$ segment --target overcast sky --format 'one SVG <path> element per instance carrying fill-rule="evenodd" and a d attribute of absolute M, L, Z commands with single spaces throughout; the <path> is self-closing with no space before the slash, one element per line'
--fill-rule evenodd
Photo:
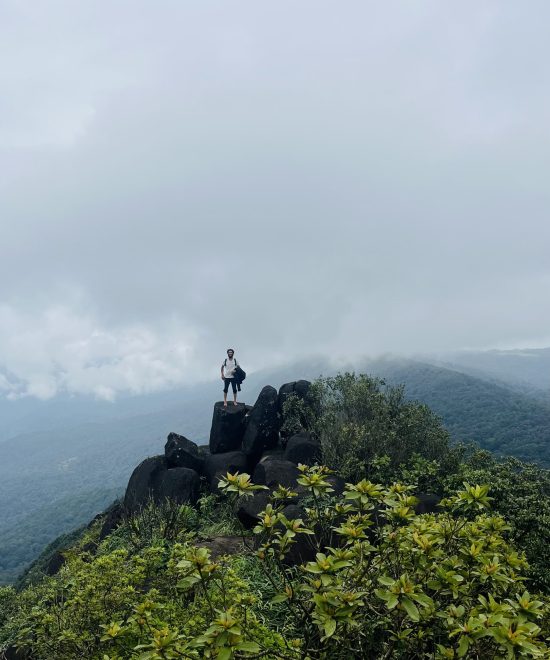
<path fill-rule="evenodd" d="M 550 39 L 550 3 L 538 1 L 394 2 L 299 0 L 200 1 L 0 0 L 0 390 L 11 397 L 29 394 L 46 398 L 63 389 L 110 398 L 124 390 L 139 391 L 215 377 L 228 345 L 249 370 L 324 351 L 343 357 L 475 347 L 550 345 Z"/>

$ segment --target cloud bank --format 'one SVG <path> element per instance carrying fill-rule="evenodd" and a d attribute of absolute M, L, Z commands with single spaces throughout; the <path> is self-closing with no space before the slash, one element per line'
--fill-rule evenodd
<path fill-rule="evenodd" d="M 234 5 L 206 0 L 200 4 L 159 2 L 76 3 L 60 0 L 42 5 L 0 1 L 0 84 L 4 101 L 0 106 L 0 376 L 0 391 L 9 396 L 32 395 L 47 398 L 62 390 L 110 398 L 122 391 L 140 392 L 215 377 L 227 345 L 234 345 L 243 364 L 255 368 L 315 352 L 343 356 L 541 343 L 549 341 L 550 309 L 545 298 L 550 283 L 548 210 L 550 47 L 545 33 L 550 9 L 543 1 L 524 7 L 496 2 L 473 4 L 348 2 L 344 7 L 317 0 L 268 6 L 248 1 Z"/>

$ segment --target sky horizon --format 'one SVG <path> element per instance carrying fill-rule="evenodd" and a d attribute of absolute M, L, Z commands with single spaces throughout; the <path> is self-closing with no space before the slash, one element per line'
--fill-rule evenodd
<path fill-rule="evenodd" d="M 412 5 L 353 0 L 337 7 L 326 0 L 261 6 L 249 0 L 233 6 L 211 0 L 200 3 L 113 2 L 54 0 L 42 4 L 0 1 L 0 396 L 50 398 L 63 391 L 109 399 L 126 392 L 147 392 L 201 380 L 217 372 L 228 346 L 234 346 L 244 365 L 256 369 L 326 352 L 346 359 L 390 353 L 406 355 L 467 349 L 550 347 L 549 264 L 550 48 L 546 33 L 550 6 L 538 0 L 526 7 L 492 1 L 454 6 L 427 0 Z"/>

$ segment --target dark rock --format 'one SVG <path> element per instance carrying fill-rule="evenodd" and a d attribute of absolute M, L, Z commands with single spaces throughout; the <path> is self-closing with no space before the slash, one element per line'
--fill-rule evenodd
<path fill-rule="evenodd" d="M 200 455 L 198 447 L 196 444 L 185 437 L 172 432 L 168 435 L 165 447 L 165 455 L 167 462 L 168 468 L 177 468 L 179 467 L 188 468 L 200 473 L 202 471 L 203 459 Z"/>
<path fill-rule="evenodd" d="M 262 454 L 261 459 L 262 461 L 271 460 L 284 460 L 284 456 L 285 450 L 281 447 L 277 447 L 273 449 L 265 450 Z"/>
<path fill-rule="evenodd" d="M 226 452 L 228 453 L 212 454 L 206 457 L 203 468 L 203 473 L 212 492 L 219 493 L 218 487 L 218 481 L 221 476 L 225 476 L 227 472 L 233 473 L 238 472 L 247 472 L 249 467 L 249 458 L 241 451 Z"/>
<path fill-rule="evenodd" d="M 241 449 L 243 436 L 245 431 L 245 420 L 247 411 L 245 405 L 240 403 L 235 406 L 231 401 L 225 408 L 222 402 L 217 402 L 214 406 L 213 416 L 211 429 L 209 447 L 212 454 L 224 453 Z"/>
<path fill-rule="evenodd" d="M 181 504 L 188 503 L 195 504 L 199 496 L 199 488 L 200 482 L 199 475 L 194 470 L 183 467 L 177 467 L 166 470 L 155 489 L 154 494 L 154 499 L 159 502 L 165 499 L 169 499 Z"/>
<path fill-rule="evenodd" d="M 290 461 L 273 458 L 260 461 L 254 470 L 252 477 L 252 481 L 256 484 L 263 484 L 273 489 L 280 485 L 291 488 L 295 488 L 297 484 L 297 479 L 300 473 L 296 465 Z"/>
<path fill-rule="evenodd" d="M 48 562 L 47 566 L 45 568 L 45 574 L 49 576 L 56 575 L 60 570 L 67 560 L 61 551 L 55 551 Z"/>
<path fill-rule="evenodd" d="M 270 491 L 260 490 L 262 491 L 256 491 L 252 497 L 244 498 L 239 502 L 236 510 L 236 514 L 240 522 L 245 528 L 250 529 L 256 525 L 259 519 L 259 513 L 264 510 L 269 503 Z"/>
<path fill-rule="evenodd" d="M 241 554 L 244 548 L 242 538 L 237 536 L 222 536 L 207 540 L 194 544 L 198 547 L 203 547 L 209 549 L 211 553 L 211 559 L 215 560 L 224 555 L 232 555 Z"/>
<path fill-rule="evenodd" d="M 345 489 L 345 485 L 346 483 L 344 479 L 337 475 L 329 475 L 326 480 L 329 482 L 334 490 L 330 495 L 334 497 L 340 497 L 343 493 Z"/>
<path fill-rule="evenodd" d="M 243 451 L 248 455 L 258 457 L 261 455 L 264 449 L 271 449 L 277 446 L 279 438 L 280 421 L 280 417 L 278 409 L 278 395 L 276 389 L 270 386 L 265 386 L 261 391 L 253 408 L 247 416 L 247 423 L 242 444 Z"/>
<path fill-rule="evenodd" d="M 311 466 L 317 463 L 321 460 L 321 451 L 319 442 L 313 439 L 307 430 L 293 436 L 288 440 L 284 456 L 285 460 L 291 461 L 296 464 L 300 463 Z"/>
<path fill-rule="evenodd" d="M 96 552 L 97 548 L 97 544 L 93 541 L 89 541 L 89 542 L 85 544 L 80 548 L 80 552 L 83 553 L 88 553 L 94 555 Z"/>
<path fill-rule="evenodd" d="M 130 513 L 134 512 L 146 503 L 154 494 L 163 475 L 167 468 L 165 456 L 156 456 L 143 460 L 134 470 L 130 478 L 126 491 L 124 502 L 125 509 Z"/>
<path fill-rule="evenodd" d="M 279 411 L 282 412 L 284 403 L 289 396 L 293 394 L 299 398 L 305 400 L 307 398 L 311 384 L 308 380 L 300 380 L 284 384 L 280 387 L 278 395 L 278 401 Z"/>
<path fill-rule="evenodd" d="M 434 494 L 424 493 L 419 493 L 415 495 L 419 501 L 415 508 L 415 514 L 437 513 L 441 511 L 441 507 L 439 505 L 441 498 Z"/>
<path fill-rule="evenodd" d="M 314 560 L 316 555 L 316 550 L 312 542 L 313 536 L 305 534 L 297 534 L 294 538 L 294 542 L 290 547 L 289 551 L 283 561 L 286 565 L 293 566 Z M 289 520 L 300 519 L 305 520 L 306 516 L 304 510 L 299 506 L 295 504 L 288 504 L 282 511 L 283 515 Z"/>
<path fill-rule="evenodd" d="M 30 652 L 22 648 L 18 648 L 13 645 L 11 645 L 4 649 L 0 649 L 0 660 L 33 660 Z"/>
<path fill-rule="evenodd" d="M 99 534 L 99 539 L 100 541 L 104 539 L 120 525 L 124 518 L 124 510 L 122 504 L 117 501 L 108 508 L 104 514 L 105 516 L 104 521 Z"/>

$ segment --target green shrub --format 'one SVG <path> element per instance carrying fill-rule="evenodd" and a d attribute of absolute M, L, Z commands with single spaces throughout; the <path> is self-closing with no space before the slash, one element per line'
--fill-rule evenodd
<path fill-rule="evenodd" d="M 506 538 L 510 528 L 501 516 L 490 514 L 489 487 L 464 484 L 464 488 L 444 502 L 445 512 L 437 515 L 414 515 L 415 499 L 409 486 L 394 483 L 389 489 L 366 480 L 348 485 L 342 497 L 327 503 L 332 491 L 326 468 L 301 466 L 300 485 L 309 490 L 314 505 L 305 511 L 304 519 L 287 520 L 275 497 L 262 514 L 255 530 L 260 544 L 257 552 L 265 577 L 276 593 L 271 602 L 286 604 L 286 619 L 278 626 L 288 631 L 286 657 L 305 658 L 456 658 L 545 657 L 550 651 L 543 640 L 548 631 L 548 603 L 525 590 L 523 573 L 528 567 L 525 557 L 514 549 Z M 285 557 L 298 538 L 308 539 L 315 558 L 296 571 L 285 566 Z M 241 484 L 240 496 L 251 494 L 250 482 L 235 475 L 221 481 L 221 487 L 227 489 L 228 483 Z M 325 547 L 323 540 L 334 531 L 333 547 Z M 374 526 L 375 512 L 386 521 L 380 528 Z"/>
<path fill-rule="evenodd" d="M 476 451 L 464 460 L 456 472 L 447 476 L 446 485 L 448 492 L 454 489 L 464 480 L 487 483 L 491 484 L 491 493 L 494 498 L 493 508 L 506 518 L 511 528 L 511 536 L 519 547 L 525 552 L 530 564 L 527 575 L 533 588 L 537 588 L 550 593 L 550 471 L 533 464 L 522 462 L 514 458 L 500 459 L 486 451 Z"/>
<path fill-rule="evenodd" d="M 306 402 L 290 396 L 283 408 L 283 427 L 288 433 L 295 432 L 301 427 L 308 428 L 321 442 L 324 463 L 346 479 L 358 480 L 364 477 L 373 478 L 377 470 L 377 461 L 383 456 L 388 462 L 389 472 L 394 476 L 396 467 L 409 462 L 412 456 L 418 455 L 429 461 L 438 460 L 443 471 L 448 470 L 455 466 L 460 457 L 450 450 L 448 434 L 437 417 L 425 405 L 405 400 L 402 387 L 389 387 L 383 380 L 365 375 L 346 373 L 331 377 L 318 379 L 312 386 Z"/>
<path fill-rule="evenodd" d="M 334 498 L 328 468 L 300 466 L 299 485 L 309 493 L 302 519 L 287 519 L 281 510 L 290 493 L 280 488 L 263 513 L 241 556 L 213 559 L 208 549 L 196 545 L 196 530 L 180 530 L 175 537 L 148 533 L 154 526 L 138 526 L 154 544 L 146 547 L 127 538 L 127 548 L 110 549 L 108 539 L 98 546 L 98 555 L 74 550 L 60 573 L 16 595 L 13 590 L 0 594 L 7 604 L 12 628 L 22 646 L 32 649 L 33 658 L 64 660 L 83 658 L 102 660 L 182 658 L 261 658 L 283 660 L 340 660 L 358 658 L 543 658 L 550 652 L 544 642 L 550 611 L 547 599 L 530 593 L 525 587 L 526 559 L 509 541 L 510 527 L 503 517 L 489 512 L 494 500 L 487 486 L 466 485 L 445 501 L 442 514 L 415 515 L 414 487 L 397 483 L 388 487 L 365 480 L 348 484 L 342 496 Z M 219 484 L 231 499 L 251 495 L 258 489 L 246 475 L 229 475 Z M 298 541 L 311 556 L 298 567 L 287 566 L 287 557 Z"/>

